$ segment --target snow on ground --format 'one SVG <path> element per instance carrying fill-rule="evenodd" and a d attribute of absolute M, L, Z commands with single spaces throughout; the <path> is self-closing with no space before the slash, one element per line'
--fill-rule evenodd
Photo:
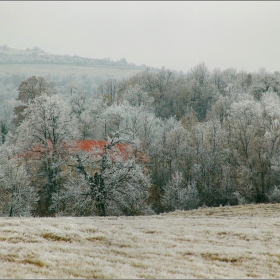
<path fill-rule="evenodd" d="M 161 215 L 134 217 L 101 217 L 11 218 L 0 218 L 0 278 L 138 278 L 269 278 L 280 278 L 280 204 L 263 204 L 231 207 L 206 208 L 189 211 L 179 211 Z"/>

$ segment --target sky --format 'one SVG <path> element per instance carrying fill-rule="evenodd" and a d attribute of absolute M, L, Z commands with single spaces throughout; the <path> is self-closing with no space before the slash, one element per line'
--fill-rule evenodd
<path fill-rule="evenodd" d="M 148 66 L 186 72 L 203 62 L 211 70 L 218 68 L 222 70 L 233 68 L 248 71 L 258 71 L 261 67 L 271 72 L 280 70 L 280 1 L 112 1 L 0 1 L 0 45 L 7 45 L 12 48 L 23 50 L 37 46 L 49 53 L 65 55 L 75 55 L 97 59 L 109 58 L 114 61 L 124 58 L 129 62 L 138 65 L 144 64 Z"/>

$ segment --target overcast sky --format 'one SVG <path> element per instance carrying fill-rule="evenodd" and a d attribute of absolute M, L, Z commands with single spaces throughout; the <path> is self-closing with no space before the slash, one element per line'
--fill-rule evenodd
<path fill-rule="evenodd" d="M 0 45 L 7 45 L 12 48 L 21 49 L 31 48 L 37 46 L 50 53 L 76 55 L 94 58 L 109 58 L 114 61 L 123 58 L 138 65 L 144 64 L 154 67 L 161 67 L 186 72 L 203 61 L 210 70 L 217 68 L 223 69 L 234 68 L 238 70 L 257 71 L 263 66 L 269 71 L 280 71 L 280 1 L 219 1 L 215 2 L 165 1 L 130 2 L 106 1 L 35 2 L 17 1 L 6 2 L 0 1 Z"/>

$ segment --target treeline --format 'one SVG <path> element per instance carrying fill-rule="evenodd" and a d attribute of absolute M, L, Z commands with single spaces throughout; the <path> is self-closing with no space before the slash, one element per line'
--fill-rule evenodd
<path fill-rule="evenodd" d="M 1 132 L 2 145 L 1 149 L 0 178 L 2 215 L 23 215 L 27 213 L 35 215 L 132 215 L 158 213 L 166 211 L 193 209 L 202 206 L 234 205 L 247 203 L 280 202 L 280 98 L 280 72 L 269 73 L 262 69 L 256 73 L 238 72 L 233 69 L 209 71 L 203 63 L 191 69 L 187 74 L 180 74 L 164 69 L 155 73 L 148 69 L 137 74 L 128 79 L 119 80 L 112 78 L 100 84 L 94 94 L 85 94 L 73 83 L 67 93 L 60 94 L 54 84 L 41 77 L 31 77 L 20 84 L 11 122 L 2 121 Z M 81 139 L 107 140 L 105 151 L 100 158 L 93 158 L 87 153 L 70 153 L 64 146 L 68 141 Z M 43 147 L 35 165 L 33 160 L 25 160 L 17 156 L 35 147 Z M 125 160 L 118 156 L 116 161 L 117 143 L 128 144 L 132 156 Z M 89 172 L 89 167 L 95 171 L 94 175 Z"/>
<path fill-rule="evenodd" d="M 138 101 L 130 101 L 130 106 L 141 105 L 139 93 L 145 92 L 150 101 L 145 101 L 153 115 L 159 120 L 158 125 L 153 131 L 160 131 L 152 145 L 150 141 L 143 139 L 145 150 L 151 157 L 151 163 L 149 167 L 152 178 L 152 202 L 157 212 L 168 210 L 189 208 L 185 192 L 190 189 L 193 197 L 196 192 L 198 205 L 215 206 L 230 204 L 275 201 L 279 201 L 279 169 L 278 165 L 279 151 L 279 116 L 280 72 L 269 73 L 262 69 L 257 73 L 238 72 L 233 69 L 209 71 L 204 64 L 200 64 L 185 75 L 176 75 L 170 71 L 163 69 L 158 73 L 142 72 L 124 82 L 118 83 L 111 80 L 99 87 L 99 92 L 107 98 L 109 105 L 121 104 L 127 97 L 132 89 L 138 91 Z M 174 202 L 167 207 L 166 193 L 170 193 L 169 199 Z"/>

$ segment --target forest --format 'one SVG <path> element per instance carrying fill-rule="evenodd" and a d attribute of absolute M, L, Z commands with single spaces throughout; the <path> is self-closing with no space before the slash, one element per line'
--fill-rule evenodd
<path fill-rule="evenodd" d="M 203 62 L 187 73 L 179 73 L 163 68 L 158 70 L 146 68 L 129 77 L 118 79 L 113 77 L 92 82 L 88 76 L 78 79 L 63 77 L 55 81 L 47 77 L 4 73 L 0 74 L 0 196 L 0 216 L 70 216 L 149 215 L 178 210 L 188 210 L 200 207 L 211 207 L 257 203 L 280 203 L 280 72 L 269 73 L 264 69 L 252 73 L 231 69 L 210 71 Z M 82 147 L 87 143 L 92 143 L 92 150 Z"/>

